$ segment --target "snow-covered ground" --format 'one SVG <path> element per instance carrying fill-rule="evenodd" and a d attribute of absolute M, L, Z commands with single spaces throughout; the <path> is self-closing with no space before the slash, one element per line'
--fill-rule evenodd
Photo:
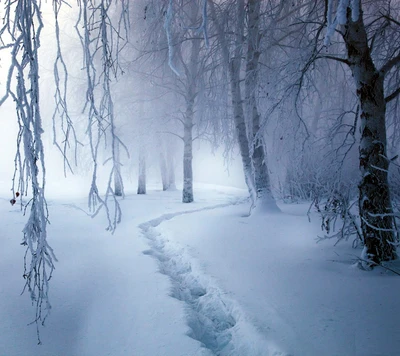
<path fill-rule="evenodd" d="M 196 185 L 196 203 L 183 205 L 180 201 L 181 193 L 152 190 L 145 196 L 130 194 L 121 202 L 124 214 L 123 220 L 113 236 L 103 229 L 106 224 L 100 215 L 93 220 L 79 209 L 85 208 L 86 199 L 53 198 L 49 200 L 50 217 L 49 240 L 59 260 L 51 283 L 50 296 L 53 308 L 41 333 L 42 345 L 36 345 L 36 328 L 27 325 L 35 316 L 27 294 L 21 296 L 24 248 L 19 244 L 25 220 L 16 206 L 11 207 L 5 194 L 0 194 L 0 269 L 2 274 L 0 293 L 0 356 L 11 356 L 100 356 L 104 355 L 155 356 L 230 355 L 234 356 L 279 355 L 312 356 L 395 356 L 400 354 L 400 277 L 383 269 L 365 273 L 352 265 L 360 251 L 351 249 L 350 242 L 333 248 L 333 240 L 316 244 L 315 239 L 321 233 L 317 215 L 309 224 L 306 214 L 308 205 L 281 205 L 282 213 L 247 216 L 249 207 L 245 199 L 245 191 L 233 188 Z M 400 269 L 398 262 L 391 266 Z"/>

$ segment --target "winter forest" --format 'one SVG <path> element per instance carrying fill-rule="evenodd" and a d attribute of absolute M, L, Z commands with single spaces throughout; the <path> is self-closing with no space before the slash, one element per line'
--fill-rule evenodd
<path fill-rule="evenodd" d="M 0 294 L 0 356 L 100 356 L 104 355 L 155 356 L 400 356 L 400 263 L 398 259 L 400 199 L 400 0 L 1 0 L 0 7 L 0 268 L 2 272 Z"/>

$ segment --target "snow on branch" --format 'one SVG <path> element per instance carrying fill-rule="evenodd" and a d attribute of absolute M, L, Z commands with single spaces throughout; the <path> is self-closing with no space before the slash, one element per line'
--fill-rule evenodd
<path fill-rule="evenodd" d="M 202 22 L 199 29 L 203 34 L 206 47 L 208 48 L 209 47 L 208 30 L 207 25 L 208 19 L 207 10 L 207 6 L 208 0 L 203 0 L 202 15 Z"/>
<path fill-rule="evenodd" d="M 55 109 L 52 116 L 53 128 L 53 143 L 61 153 L 64 159 L 64 175 L 66 175 L 67 168 L 73 173 L 72 167 L 67 157 L 67 153 L 71 145 L 74 147 L 74 165 L 77 166 L 77 152 L 78 140 L 72 120 L 69 114 L 67 99 L 68 75 L 67 65 L 65 63 L 61 49 L 59 15 L 62 4 L 68 5 L 62 0 L 53 0 L 53 9 L 55 21 L 55 30 L 57 50 L 56 57 L 53 67 L 54 78 L 56 89 L 54 96 L 55 102 Z M 57 138 L 57 121 L 59 121 L 63 136 L 60 144 Z"/>
<path fill-rule="evenodd" d="M 49 281 L 52 275 L 56 258 L 47 240 L 48 211 L 45 196 L 45 172 L 44 153 L 42 137 L 43 131 L 39 95 L 39 60 L 38 51 L 40 47 L 40 37 L 43 26 L 40 7 L 40 1 L 32 0 L 21 0 L 17 2 L 12 0 L 6 0 L 4 5 L 5 11 L 4 24 L 0 31 L 1 49 L 11 49 L 11 62 L 8 72 L 5 97 L 1 99 L 2 103 L 7 97 L 11 97 L 15 103 L 19 129 L 17 140 L 17 150 L 15 158 L 15 169 L 12 189 L 14 197 L 18 197 L 17 191 L 21 193 L 21 205 L 23 195 L 31 198 L 24 208 L 25 213 L 30 209 L 28 220 L 23 230 L 23 239 L 21 245 L 27 247 L 24 260 L 24 277 L 26 281 L 23 291 L 28 290 L 33 304 L 36 309 L 34 324 L 36 324 L 38 341 L 40 344 L 39 323 L 43 324 L 50 311 L 51 307 L 49 300 Z M 30 182 L 32 191 L 27 188 Z"/>
<path fill-rule="evenodd" d="M 88 117 L 87 133 L 89 137 L 93 166 L 92 181 L 88 201 L 89 208 L 95 217 L 104 206 L 109 224 L 107 230 L 114 232 L 117 224 L 121 221 L 121 209 L 112 185 L 114 180 L 118 180 L 122 184 L 118 151 L 118 146 L 121 142 L 117 135 L 116 129 L 113 96 L 112 95 L 111 82 L 116 79 L 120 70 L 119 63 L 119 54 L 123 47 L 122 43 L 127 38 L 128 30 L 128 2 L 107 0 L 96 1 L 92 0 L 83 0 L 80 4 L 80 12 L 75 27 L 81 42 L 84 56 L 84 67 L 86 74 L 87 87 L 86 92 L 86 103 L 84 109 L 87 113 Z M 102 143 L 107 148 L 107 139 L 110 135 L 111 158 L 105 162 L 111 161 L 111 167 L 104 200 L 100 195 L 97 184 L 97 178 L 99 166 L 99 150 Z M 125 38 L 121 35 L 125 32 Z M 116 12 L 119 17 L 115 16 Z"/>
<path fill-rule="evenodd" d="M 335 32 L 338 25 L 345 25 L 347 22 L 347 14 L 349 8 L 351 12 L 351 20 L 354 22 L 358 21 L 359 17 L 361 13 L 361 0 L 339 0 L 336 11 L 336 15 L 337 16 L 333 17 L 333 9 L 335 0 L 328 0 L 327 9 L 327 30 L 324 43 L 326 47 L 330 45 L 331 39 Z"/>
<path fill-rule="evenodd" d="M 171 25 L 173 16 L 173 0 L 169 0 L 169 2 L 167 10 L 165 17 L 164 27 L 166 34 L 167 38 L 168 50 L 168 64 L 172 71 L 178 76 L 180 76 L 179 72 L 173 63 L 174 49 L 172 41 Z"/>
<path fill-rule="evenodd" d="M 208 21 L 207 6 L 208 0 L 202 0 L 201 11 L 202 16 L 200 25 L 198 26 L 193 26 L 183 27 L 186 29 L 194 30 L 196 33 L 203 34 L 204 41 L 207 48 L 209 47 L 208 30 Z"/>
<path fill-rule="evenodd" d="M 167 39 L 168 51 L 168 64 L 172 71 L 178 76 L 180 76 L 179 70 L 176 67 L 173 60 L 174 56 L 174 47 L 172 29 L 172 25 L 174 17 L 174 11 L 173 0 L 168 0 L 167 10 L 165 13 L 164 29 L 166 34 Z M 198 33 L 202 33 L 207 48 L 209 47 L 208 28 L 208 19 L 207 8 L 208 0 L 202 0 L 201 10 L 202 18 L 201 22 L 199 26 L 188 26 L 190 27 L 183 26 L 183 28 L 193 30 Z"/>

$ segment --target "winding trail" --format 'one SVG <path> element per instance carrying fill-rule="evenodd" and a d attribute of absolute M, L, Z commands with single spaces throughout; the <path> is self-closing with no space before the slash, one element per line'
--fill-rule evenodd
<path fill-rule="evenodd" d="M 166 238 L 157 228 L 161 224 L 178 216 L 222 208 L 243 203 L 244 199 L 238 199 L 229 203 L 223 204 L 187 211 L 165 214 L 139 225 L 143 235 L 147 238 L 150 248 L 142 252 L 156 259 L 159 266 L 159 271 L 170 279 L 172 286 L 170 296 L 182 302 L 186 310 L 187 324 L 189 328 L 188 336 L 200 342 L 209 355 L 228 356 L 270 356 L 286 355 L 278 350 L 270 343 L 264 337 L 249 320 L 236 301 L 230 298 L 217 284 L 213 278 L 205 274 L 196 261 L 183 246 Z"/>

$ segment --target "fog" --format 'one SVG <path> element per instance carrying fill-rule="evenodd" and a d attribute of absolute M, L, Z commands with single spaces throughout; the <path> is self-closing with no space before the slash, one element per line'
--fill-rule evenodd
<path fill-rule="evenodd" d="M 303 355 L 397 354 L 400 347 L 392 331 L 398 331 L 398 320 L 392 319 L 399 307 L 391 275 L 398 275 L 400 198 L 400 52 L 400 2 L 388 0 L 364 1 L 152 0 L 22 1 L 4 0 L 0 6 L 0 202 L 1 269 L 6 276 L 0 296 L 0 352 L 9 355 L 38 355 L 20 325 L 25 325 L 29 306 L 11 296 L 21 293 L 15 281 L 23 276 L 24 289 L 30 297 L 37 341 L 50 309 L 50 294 L 60 308 L 48 330 L 50 342 L 45 354 L 111 355 L 217 355 L 242 356 L 299 354 Z M 372 279 L 358 274 L 379 269 Z M 60 266 L 61 279 L 52 278 L 56 266 Z M 315 246 L 315 240 L 335 243 Z"/>
<path fill-rule="evenodd" d="M 89 124 L 85 102 L 86 82 L 82 51 L 77 34 L 74 28 L 78 10 L 65 7 L 61 9 L 60 15 L 62 48 L 64 59 L 68 68 L 68 88 L 67 97 L 69 114 L 77 132 L 78 146 L 70 137 L 70 148 L 66 151 L 73 172 L 64 165 L 65 161 L 63 155 L 54 143 L 55 135 L 58 143 L 62 146 L 64 138 L 60 128 L 63 124 L 58 113 L 55 117 L 55 131 L 52 118 L 55 108 L 55 94 L 54 63 L 56 55 L 55 27 L 51 4 L 44 3 L 42 9 L 44 24 L 39 52 L 40 103 L 42 123 L 46 174 L 46 192 L 49 197 L 63 196 L 70 197 L 84 196 L 88 194 L 92 177 L 92 160 L 87 129 Z M 132 70 L 126 62 L 126 73 L 113 80 L 113 97 L 115 108 L 116 129 L 128 151 L 121 154 L 121 161 L 125 190 L 132 192 L 137 189 L 139 152 L 139 146 L 145 145 L 147 180 L 152 186 L 162 188 L 158 146 L 161 132 L 165 131 L 165 123 L 171 122 L 171 116 L 180 111 L 179 102 L 167 102 L 173 94 L 170 90 L 161 89 L 155 85 L 153 80 L 142 71 Z M 240 187 L 245 187 L 239 154 L 236 148 L 229 152 L 220 144 L 216 144 L 200 137 L 193 145 L 193 160 L 194 182 Z M 1 144 L 0 167 L 1 192 L 12 197 L 11 191 L 17 148 L 16 144 L 18 131 L 17 115 L 14 102 L 9 98 L 0 108 L 1 125 L 0 140 Z M 174 165 L 178 189 L 182 189 L 183 173 L 182 161 L 183 151 L 182 140 L 173 135 L 182 135 L 182 128 L 173 123 L 172 133 L 163 133 L 160 138 L 173 146 Z M 100 193 L 104 195 L 108 183 L 110 170 L 106 163 L 100 162 L 98 178 Z M 0 69 L 1 95 L 4 95 L 9 62 L 5 58 Z M 110 154 L 110 144 L 102 141 L 100 150 L 100 160 L 107 161 Z M 74 163 L 74 154 L 75 144 L 78 160 Z M 150 70 L 154 64 L 150 63 L 146 70 Z M 127 51 L 123 57 L 132 55 Z M 66 76 L 61 72 L 61 81 Z"/>

